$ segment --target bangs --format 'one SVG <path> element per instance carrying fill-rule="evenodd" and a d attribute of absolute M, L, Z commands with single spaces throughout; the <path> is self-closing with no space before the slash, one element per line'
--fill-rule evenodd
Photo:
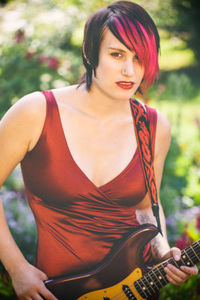
<path fill-rule="evenodd" d="M 152 85 L 154 81 L 159 75 L 158 56 L 156 43 L 154 34 L 151 28 L 145 28 L 139 21 L 135 20 L 133 24 L 127 17 L 117 16 L 113 18 L 109 18 L 107 25 L 110 30 L 120 42 L 124 44 L 128 49 L 135 52 L 138 57 L 140 64 L 145 68 L 144 74 L 144 78 L 142 84 L 144 90 L 148 89 Z"/>

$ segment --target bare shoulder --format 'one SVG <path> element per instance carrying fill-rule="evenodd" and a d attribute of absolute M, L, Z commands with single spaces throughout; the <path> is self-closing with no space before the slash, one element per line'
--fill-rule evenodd
<path fill-rule="evenodd" d="M 157 110 L 157 131 L 160 137 L 164 139 L 168 138 L 166 137 L 170 138 L 171 134 L 171 126 L 169 121 L 167 117 L 161 112 Z"/>
<path fill-rule="evenodd" d="M 171 140 L 171 126 L 169 121 L 167 117 L 161 112 L 157 110 L 157 121 L 156 140 L 155 151 L 155 155 L 156 157 L 159 153 L 164 155 L 165 157 L 169 149 Z"/>
<path fill-rule="evenodd" d="M 9 109 L 0 122 L 0 164 L 1 168 L 0 177 L 0 187 L 17 164 L 21 162 L 28 151 L 32 150 L 38 139 L 42 131 L 43 126 L 45 118 L 46 103 L 43 95 L 39 92 L 35 92 L 24 97 L 18 101 Z"/>
<path fill-rule="evenodd" d="M 79 96 L 81 89 L 82 88 L 77 88 L 77 85 L 72 85 L 70 86 L 66 86 L 61 88 L 53 89 L 52 90 L 53 93 L 56 98 L 57 102 L 64 102 L 69 103 Z"/>
<path fill-rule="evenodd" d="M 26 95 L 17 101 L 8 111 L 5 115 L 3 119 L 8 117 L 8 118 L 16 116 L 17 118 L 17 116 L 21 118 L 25 117 L 31 117 L 37 114 L 40 110 L 45 108 L 45 104 L 44 97 L 41 92 L 33 92 L 33 93 Z"/>
<path fill-rule="evenodd" d="M 37 135 L 41 132 L 45 118 L 46 112 L 46 105 L 44 97 L 41 92 L 35 92 L 25 96 L 16 102 L 7 112 L 1 120 L 0 129 L 4 134 L 10 134 L 12 137 L 12 133 L 15 132 L 15 135 L 19 138 L 21 137 L 26 140 L 28 144 L 28 149 L 26 150 L 31 150 L 31 148 L 37 138 Z"/>

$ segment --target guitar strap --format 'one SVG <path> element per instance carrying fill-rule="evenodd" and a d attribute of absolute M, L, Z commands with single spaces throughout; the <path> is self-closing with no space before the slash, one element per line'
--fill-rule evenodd
<path fill-rule="evenodd" d="M 139 150 L 140 158 L 144 175 L 146 185 L 151 201 L 152 206 L 152 210 L 157 222 L 158 231 L 162 234 L 161 223 L 160 225 L 159 209 L 157 193 L 155 178 L 153 163 L 153 159 L 151 142 L 150 127 L 149 119 L 145 108 L 138 100 L 131 98 L 130 100 L 132 112 L 134 117 L 134 123 L 136 130 L 136 137 Z"/>

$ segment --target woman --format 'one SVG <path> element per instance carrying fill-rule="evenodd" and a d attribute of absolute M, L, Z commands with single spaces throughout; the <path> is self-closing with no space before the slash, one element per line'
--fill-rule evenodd
<path fill-rule="evenodd" d="M 86 25 L 83 46 L 83 61 L 86 68 L 86 75 L 78 85 L 43 92 L 36 92 L 26 96 L 17 102 L 2 119 L 0 129 L 0 184 L 2 184 L 16 165 L 21 162 L 27 196 L 35 217 L 38 230 L 38 246 L 36 266 L 30 265 L 25 259 L 11 236 L 5 220 L 1 206 L 0 229 L 0 258 L 11 277 L 18 299 L 57 299 L 48 291 L 43 282 L 46 278 L 66 274 L 72 275 L 89 270 L 101 261 L 123 236 L 131 232 L 141 223 L 155 223 L 151 208 L 151 203 L 145 186 L 134 129 L 129 98 L 137 92 L 144 93 L 152 84 L 159 71 L 158 64 L 159 36 L 156 28 L 152 20 L 145 10 L 132 2 L 120 1 L 114 3 L 91 16 Z M 164 162 L 170 143 L 170 124 L 163 114 L 145 105 L 150 121 L 150 128 L 152 140 L 155 173 L 157 188 L 159 192 Z M 167 241 L 164 215 L 159 202 L 161 225 L 164 236 L 158 235 L 151 241 L 151 248 L 146 250 L 145 260 L 152 258 L 157 261 L 173 255 L 175 259 L 180 259 L 180 249 L 170 248 Z M 169 281 L 177 286 L 193 275 L 197 273 L 197 266 L 178 269 L 169 264 L 165 269 Z"/>

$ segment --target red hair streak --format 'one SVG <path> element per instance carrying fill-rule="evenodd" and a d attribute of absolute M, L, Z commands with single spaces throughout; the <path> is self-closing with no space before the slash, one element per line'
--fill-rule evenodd
<path fill-rule="evenodd" d="M 155 39 L 154 34 L 149 27 L 148 32 L 140 22 L 136 20 L 134 25 L 127 17 L 120 17 L 115 17 L 115 22 L 118 33 L 122 40 L 124 45 L 129 49 L 135 52 L 138 57 L 139 61 L 144 68 L 145 69 L 144 78 L 142 85 L 144 90 L 148 89 L 153 84 L 154 80 L 158 77 L 159 73 L 158 57 Z"/>

